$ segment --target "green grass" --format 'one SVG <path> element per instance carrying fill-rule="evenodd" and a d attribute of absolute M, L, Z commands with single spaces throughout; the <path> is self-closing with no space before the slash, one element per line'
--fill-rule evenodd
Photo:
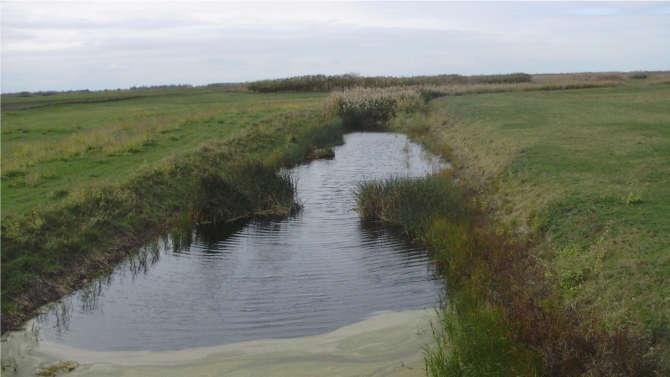
<path fill-rule="evenodd" d="M 454 291 L 449 299 L 449 304 L 439 312 L 439 321 L 434 327 L 435 345 L 425 351 L 426 372 L 430 376 L 471 377 L 498 376 L 520 376 L 529 377 L 539 375 L 537 356 L 523 344 L 514 340 L 508 326 L 504 323 L 505 313 L 499 308 L 477 303 L 468 302 L 472 297 Z"/>
<path fill-rule="evenodd" d="M 225 90 L 232 91 L 240 90 L 239 85 L 233 84 L 225 84 L 219 85 L 215 84 L 207 87 L 172 86 L 144 87 L 137 88 L 94 91 L 85 90 L 81 91 L 53 92 L 33 92 L 9 93 L 1 95 L 2 105 L 3 110 L 16 110 L 47 106 L 54 106 L 66 104 L 81 104 L 101 102 L 121 101 L 126 100 L 147 97 L 168 96 L 172 95 L 181 96 L 186 92 L 190 94 Z"/>
<path fill-rule="evenodd" d="M 294 209 L 294 184 L 288 177 L 276 174 L 279 168 L 297 163 L 341 141 L 342 127 L 339 121 L 325 119 L 321 111 L 323 94 L 262 95 L 186 89 L 178 96 L 157 96 L 121 101 L 36 107 L 3 113 L 3 136 L 2 245 L 2 330 L 14 328 L 35 313 L 36 308 L 75 289 L 88 279 L 112 267 L 135 247 L 175 225 L 192 222 L 202 223 L 228 221 L 260 215 L 286 215 Z"/>
<path fill-rule="evenodd" d="M 502 220 L 523 229 L 539 228 L 547 232 L 541 253 L 559 276 L 582 275 L 578 282 L 562 284 L 570 301 L 602 314 L 614 325 L 636 319 L 651 323 L 660 319 L 667 325 L 670 320 L 670 286 L 666 278 L 670 273 L 670 109 L 670 88 L 643 86 L 573 92 L 491 95 L 455 99 L 434 104 L 450 114 L 459 131 L 468 141 L 463 144 L 475 147 L 471 154 L 488 155 L 478 161 L 473 159 L 490 179 L 500 183 L 493 197 Z M 487 160 L 497 158 L 507 163 L 488 165 Z"/>
<path fill-rule="evenodd" d="M 670 89 L 661 78 L 652 76 L 648 79 L 631 81 L 619 87 L 560 91 L 502 93 L 440 98 L 430 104 L 430 112 L 403 115 L 394 120 L 393 127 L 409 133 L 452 160 L 463 186 L 475 193 L 476 204 L 500 229 L 516 238 L 533 240 L 532 255 L 545 270 L 547 284 L 555 286 L 564 310 L 576 309 L 587 328 L 590 319 L 596 319 L 598 326 L 614 340 L 622 331 L 657 344 L 646 357 L 654 357 L 670 370 L 670 202 Z"/>
<path fill-rule="evenodd" d="M 153 166 L 163 160 L 176 157 L 195 150 L 201 143 L 226 140 L 251 125 L 272 127 L 280 122 L 289 122 L 296 113 L 309 113 L 315 117 L 320 115 L 322 94 L 296 94 L 266 95 L 198 89 L 182 89 L 177 96 L 173 88 L 165 95 L 111 102 L 61 105 L 2 112 L 2 215 L 25 214 L 34 208 L 56 203 L 76 193 L 122 181 L 128 178 L 139 169 Z"/>

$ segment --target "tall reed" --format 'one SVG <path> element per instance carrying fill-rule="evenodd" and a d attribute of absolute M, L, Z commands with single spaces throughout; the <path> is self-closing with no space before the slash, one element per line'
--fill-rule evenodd
<path fill-rule="evenodd" d="M 531 82 L 532 76 L 524 73 L 512 73 L 509 74 L 467 76 L 452 74 L 447 74 L 427 76 L 396 77 L 392 76 L 378 76 L 366 77 L 353 74 L 335 75 L 309 75 L 270 80 L 264 80 L 247 83 L 246 87 L 250 90 L 258 92 L 303 91 L 321 91 L 344 90 L 354 88 L 384 88 L 404 86 L 433 85 L 495 84 Z"/>
<path fill-rule="evenodd" d="M 326 102 L 325 113 L 331 116 L 339 116 L 346 127 L 354 129 L 376 130 L 385 128 L 391 118 L 401 111 L 415 111 L 421 108 L 424 102 L 416 89 L 412 88 L 393 87 L 382 89 L 369 89 L 359 88 L 332 93 Z"/>

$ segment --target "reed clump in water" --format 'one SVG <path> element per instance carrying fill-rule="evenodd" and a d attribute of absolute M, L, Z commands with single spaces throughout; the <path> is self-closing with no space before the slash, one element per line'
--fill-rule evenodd
<path fill-rule="evenodd" d="M 400 228 L 402 233 L 408 236 L 415 237 L 420 236 L 421 230 L 426 228 L 432 221 L 433 214 L 447 215 L 451 218 L 460 218 L 464 214 L 462 205 L 452 205 L 459 202 L 461 193 L 454 185 L 452 179 L 445 173 L 414 179 L 392 178 L 379 181 L 372 181 L 361 183 L 357 189 L 357 208 L 362 219 L 366 221 L 380 221 Z"/>
<path fill-rule="evenodd" d="M 268 167 L 257 161 L 233 162 L 222 175 L 208 171 L 199 177 L 199 187 L 195 205 L 195 216 L 199 222 L 214 223 L 225 221 L 233 221 L 249 216 L 250 212 L 260 215 L 279 215 L 291 213 L 297 206 L 294 199 L 295 187 L 295 182 L 289 175 L 276 173 L 272 168 Z"/>

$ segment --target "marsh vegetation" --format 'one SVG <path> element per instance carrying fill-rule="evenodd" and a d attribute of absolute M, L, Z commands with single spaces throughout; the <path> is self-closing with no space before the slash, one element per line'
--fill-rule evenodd
<path fill-rule="evenodd" d="M 256 81 L 245 84 L 247 89 L 258 92 L 280 92 L 295 91 L 299 92 L 340 90 L 356 88 L 383 88 L 403 86 L 446 85 L 497 84 L 531 82 L 531 75 L 523 73 L 513 73 L 511 74 L 466 76 L 453 74 L 449 75 L 420 76 L 402 77 L 387 76 L 367 77 L 354 74 L 336 75 L 307 75 L 280 79 Z"/>

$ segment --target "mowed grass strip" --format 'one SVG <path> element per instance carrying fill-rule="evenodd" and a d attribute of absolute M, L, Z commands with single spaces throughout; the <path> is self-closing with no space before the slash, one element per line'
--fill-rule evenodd
<path fill-rule="evenodd" d="M 194 151 L 201 143 L 226 140 L 248 126 L 287 122 L 298 112 L 320 113 L 323 94 L 254 94 L 221 90 L 185 89 L 169 89 L 169 95 L 130 99 L 122 101 L 59 105 L 2 112 L 2 216 L 25 214 L 38 207 L 55 204 L 74 194 L 128 179 L 137 170 L 155 165 L 161 161 Z"/>

